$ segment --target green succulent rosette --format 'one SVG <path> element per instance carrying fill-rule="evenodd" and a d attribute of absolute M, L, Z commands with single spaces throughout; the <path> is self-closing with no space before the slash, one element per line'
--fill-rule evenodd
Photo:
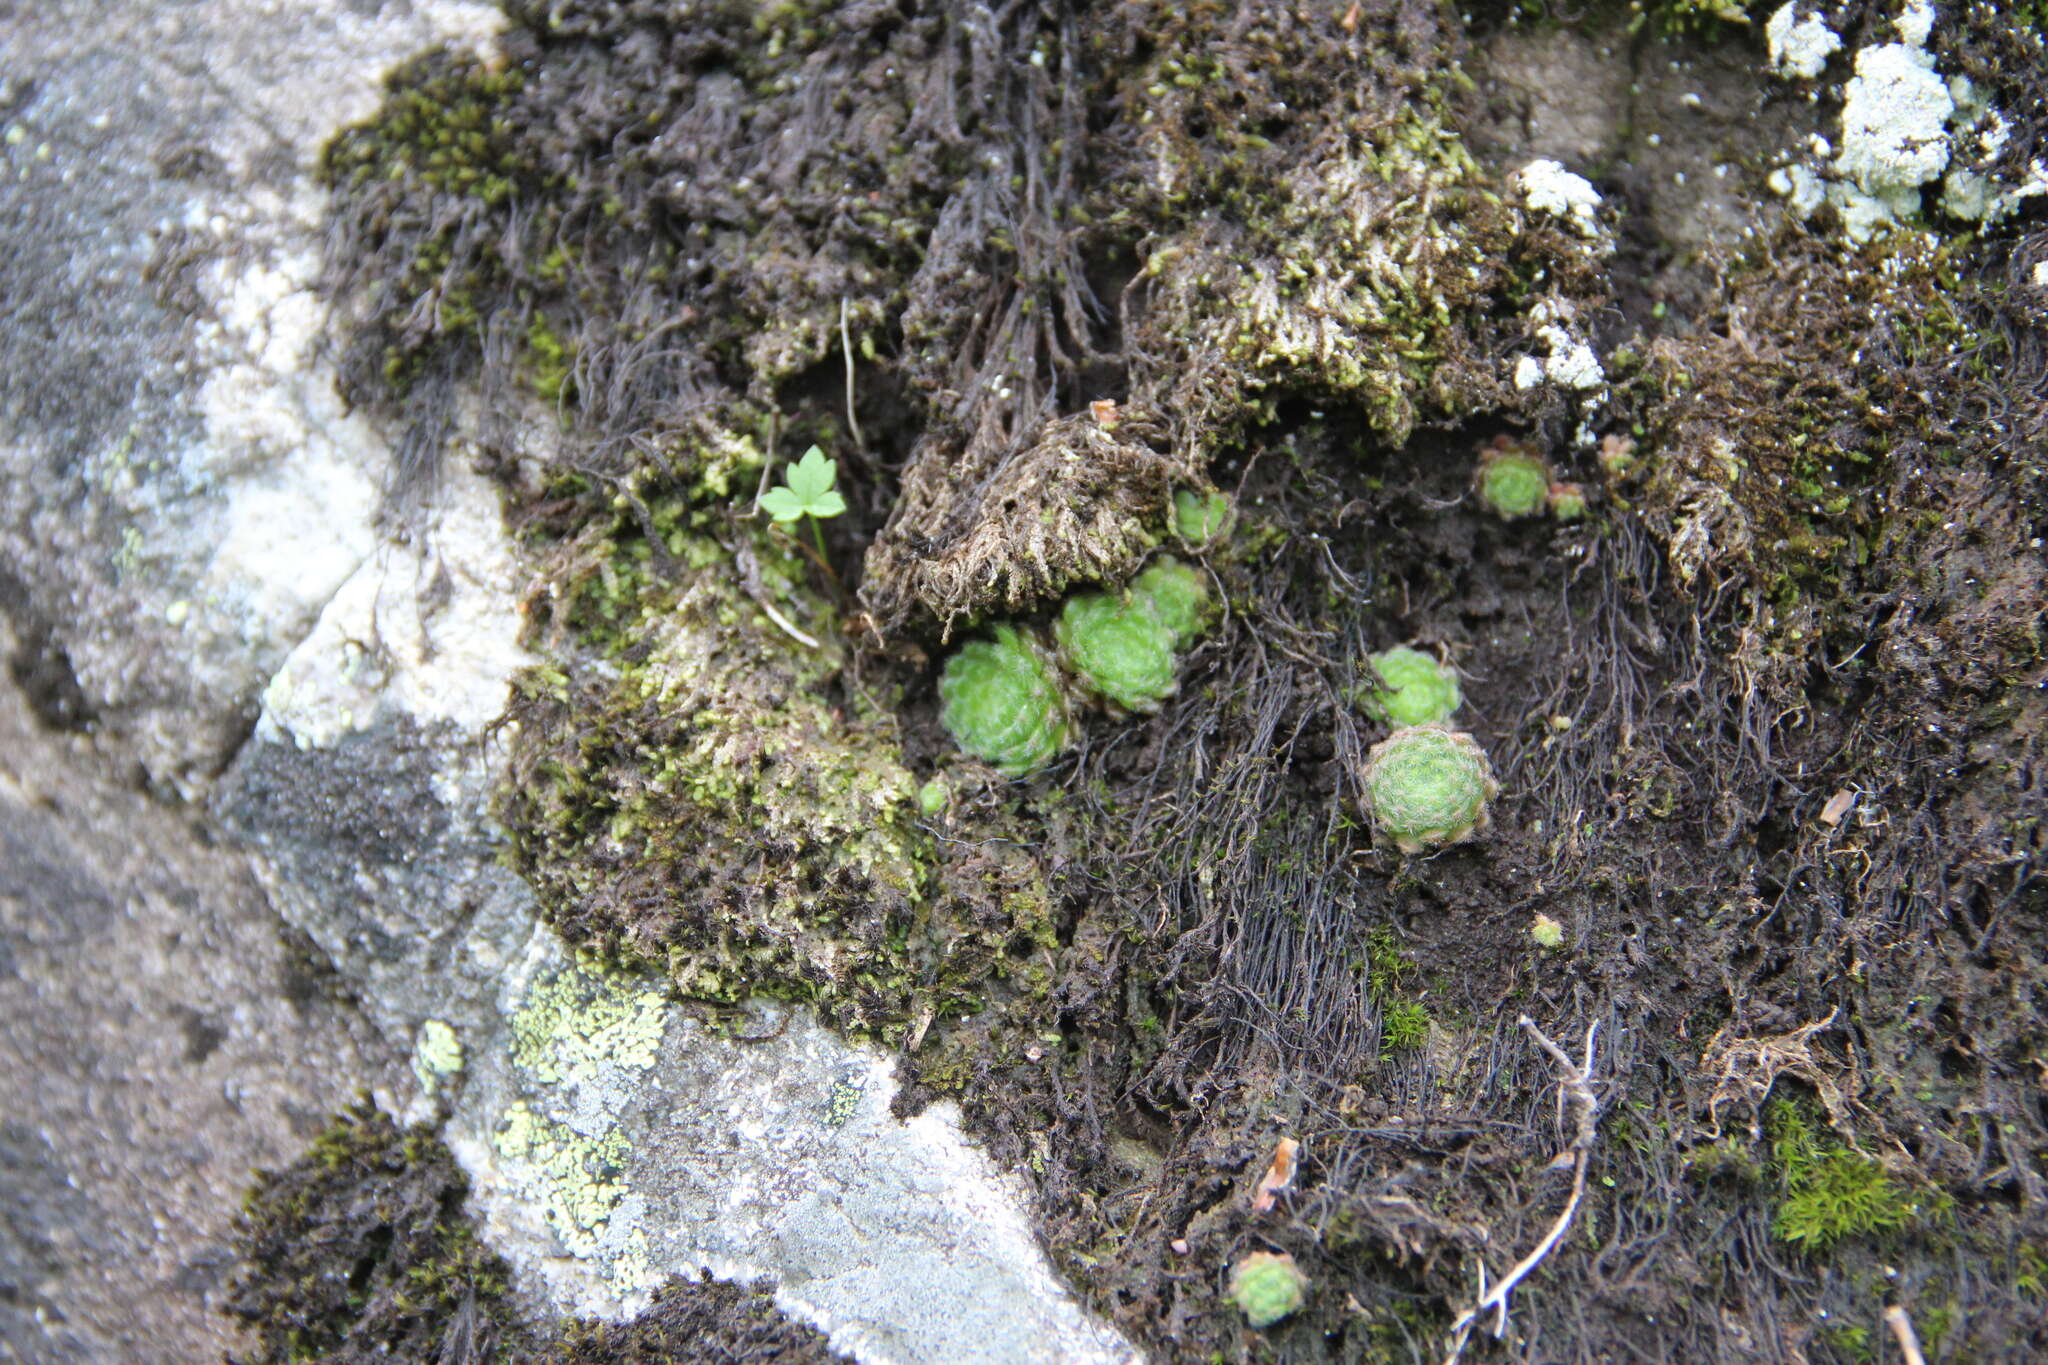
<path fill-rule="evenodd" d="M 1502 519 L 1520 519 L 1542 514 L 1549 509 L 1551 477 L 1549 466 L 1533 448 L 1503 437 L 1497 439 L 1483 451 L 1476 479 L 1477 490 L 1482 504 Z"/>
<path fill-rule="evenodd" d="M 1454 673 L 1430 654 L 1410 648 L 1399 647 L 1372 655 L 1366 660 L 1370 681 L 1358 692 L 1357 701 L 1370 716 L 1397 728 L 1447 721 L 1463 702 L 1460 688 Z"/>
<path fill-rule="evenodd" d="M 1173 517 L 1175 534 L 1187 545 L 1197 547 L 1207 544 L 1226 529 L 1232 510 L 1230 499 L 1220 492 L 1205 493 L 1191 488 L 1182 488 L 1173 493 Z"/>
<path fill-rule="evenodd" d="M 1207 578 L 1200 570 L 1169 555 L 1155 560 L 1130 583 L 1129 599 L 1170 634 L 1173 648 L 1183 648 L 1199 636 L 1208 624 L 1211 606 Z"/>
<path fill-rule="evenodd" d="M 1485 827 L 1488 803 L 1499 790 L 1484 751 L 1469 734 L 1426 725 L 1400 729 L 1370 749 L 1363 774 L 1366 805 L 1376 827 L 1404 853 L 1412 854 L 1464 841 Z"/>
<path fill-rule="evenodd" d="M 1262 1329 L 1282 1320 L 1299 1309 L 1305 1300 L 1307 1279 L 1290 1255 L 1283 1253 L 1253 1252 L 1244 1257 L 1233 1269 L 1229 1286 L 1230 1297 L 1253 1328 Z"/>
<path fill-rule="evenodd" d="M 1055 623 L 1054 633 L 1064 664 L 1084 689 L 1132 712 L 1154 713 L 1176 689 L 1175 636 L 1135 593 L 1126 601 L 1098 593 L 1084 593 L 1068 599 Z"/>
<path fill-rule="evenodd" d="M 1022 777 L 1044 766 L 1066 746 L 1070 733 L 1066 702 L 1057 674 L 1043 647 L 1016 628 L 1006 625 L 996 627 L 992 639 L 970 641 L 950 658 L 939 681 L 942 723 L 962 750 L 987 762 L 1009 777 Z"/>

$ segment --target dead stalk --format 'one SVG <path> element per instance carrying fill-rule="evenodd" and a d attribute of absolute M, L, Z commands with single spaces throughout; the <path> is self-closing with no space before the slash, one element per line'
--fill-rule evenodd
<path fill-rule="evenodd" d="M 1559 1073 L 1560 1109 L 1571 1112 L 1576 1126 L 1570 1145 L 1552 1162 L 1554 1168 L 1569 1161 L 1574 1171 L 1570 1197 L 1544 1238 L 1500 1281 L 1488 1289 L 1484 1261 L 1479 1264 L 1480 1298 L 1453 1323 L 1444 1365 L 1457 1365 L 1477 1323 L 1490 1309 L 1496 1316 L 1490 1332 L 1497 1338 L 1505 1337 L 1511 1292 L 1557 1247 L 1567 1232 L 1585 1193 L 1588 1164 L 1597 1129 L 1597 1102 L 1591 1088 L 1598 1020 L 1587 1028 L 1583 1063 L 1576 1063 L 1525 1014 L 1517 1023 L 1552 1060 Z"/>
<path fill-rule="evenodd" d="M 1916 1332 L 1906 1311 L 1900 1305 L 1891 1305 L 1886 1308 L 1883 1314 L 1884 1321 L 1896 1338 L 1906 1365 L 1926 1365 Z"/>

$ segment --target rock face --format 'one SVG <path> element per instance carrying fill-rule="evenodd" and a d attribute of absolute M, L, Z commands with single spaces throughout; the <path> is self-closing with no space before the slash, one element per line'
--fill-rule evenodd
<path fill-rule="evenodd" d="M 386 1044 L 345 1001 L 345 987 L 302 946 L 294 947 L 241 857 L 208 844 L 188 814 L 166 809 L 126 787 L 122 774 L 86 741 L 44 730 L 17 688 L 0 688 L 0 1087 L 7 1095 L 0 1142 L 0 1357 L 41 1362 L 214 1359 L 233 1339 L 214 1307 L 231 1259 L 228 1228 L 253 1168 L 285 1163 L 361 1085 L 388 1091 L 399 1077 Z M 21 642 L 0 625 L 0 646 L 18 651 Z"/>
<path fill-rule="evenodd" d="M 361 1086 L 392 1108 L 447 1116 L 446 1137 L 472 1170 L 476 1211 L 535 1311 L 626 1315 L 673 1273 L 776 1279 L 781 1303 L 864 1360 L 1118 1361 L 1131 1349 L 1080 1311 L 1037 1249 L 1018 1187 L 965 1140 L 949 1108 L 892 1118 L 893 1060 L 778 1007 L 728 1028 L 673 1005 L 653 983 L 575 965 L 499 857 L 483 811 L 503 751 L 487 737 L 519 665 L 521 571 L 489 485 L 458 463 L 418 477 L 369 420 L 344 408 L 320 346 L 326 305 L 316 296 L 320 199 L 306 175 L 325 135 L 371 109 L 381 69 L 429 42 L 486 35 L 500 20 L 491 6 L 456 4 L 220 4 L 191 7 L 51 5 L 13 13 L 0 89 L 8 172 L 0 181 L 9 323 L 0 339 L 0 600 L 12 685 L 0 698 L 0 1075 L 13 1103 L 0 1139 L 5 1181 L 0 1344 L 23 1359 L 210 1358 L 231 1340 L 211 1306 L 225 1269 L 227 1228 L 252 1168 L 280 1164 Z"/>

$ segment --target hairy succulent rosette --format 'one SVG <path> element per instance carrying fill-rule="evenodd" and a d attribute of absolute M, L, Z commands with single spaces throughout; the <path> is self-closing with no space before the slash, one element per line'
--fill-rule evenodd
<path fill-rule="evenodd" d="M 1177 649 L 1184 647 L 1202 633 L 1208 623 L 1211 605 L 1207 578 L 1201 571 L 1169 555 L 1158 558 L 1132 581 L 1129 588 L 1129 599 L 1170 633 L 1172 645 Z"/>
<path fill-rule="evenodd" d="M 1132 712 L 1155 712 L 1176 687 L 1175 636 L 1135 593 L 1127 602 L 1099 593 L 1085 593 L 1068 599 L 1055 623 L 1054 632 L 1065 665 L 1084 689 Z"/>
<path fill-rule="evenodd" d="M 1230 1297 L 1246 1318 L 1251 1327 L 1262 1329 L 1287 1317 L 1299 1309 L 1304 1301 L 1308 1280 L 1291 1256 L 1285 1253 L 1252 1252 L 1239 1261 L 1232 1271 L 1229 1284 Z"/>
<path fill-rule="evenodd" d="M 1069 737 L 1067 707 L 1057 673 L 1042 647 L 1017 628 L 997 626 L 992 639 L 969 642 L 953 655 L 940 678 L 941 720 L 960 748 L 1012 777 L 1022 777 L 1045 765 L 1065 747 Z"/>
<path fill-rule="evenodd" d="M 1175 534 L 1187 545 L 1197 547 L 1207 544 L 1226 530 L 1232 511 L 1230 499 L 1220 492 L 1205 493 L 1191 488 L 1182 488 L 1173 493 L 1173 518 Z"/>
<path fill-rule="evenodd" d="M 1469 734 L 1427 725 L 1400 729 L 1370 749 L 1363 775 L 1366 804 L 1376 827 L 1404 853 L 1413 854 L 1466 840 L 1485 827 L 1488 801 L 1499 791 L 1484 751 Z"/>
<path fill-rule="evenodd" d="M 1535 448 L 1504 437 L 1497 438 L 1482 450 L 1476 481 L 1479 498 L 1490 511 L 1504 519 L 1519 519 L 1543 514 L 1550 506 L 1551 471 Z"/>
<path fill-rule="evenodd" d="M 1358 696 L 1359 705 L 1376 719 L 1398 728 L 1430 724 L 1447 720 L 1463 702 L 1460 687 L 1453 672 L 1432 656 L 1412 648 L 1398 647 L 1368 657 L 1369 680 Z"/>

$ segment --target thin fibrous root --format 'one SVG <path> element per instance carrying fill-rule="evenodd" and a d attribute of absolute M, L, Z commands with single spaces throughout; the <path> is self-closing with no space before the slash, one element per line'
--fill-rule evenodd
<path fill-rule="evenodd" d="M 1552 1163 L 1555 1168 L 1569 1163 L 1574 1173 L 1570 1197 L 1545 1236 L 1502 1280 L 1488 1289 L 1484 1262 L 1479 1266 L 1480 1294 L 1476 1302 L 1454 1320 L 1443 1365 L 1457 1365 L 1476 1325 L 1490 1309 L 1496 1316 L 1490 1332 L 1497 1338 L 1505 1337 L 1511 1292 L 1561 1243 L 1584 1197 L 1589 1156 L 1597 1134 L 1597 1101 L 1591 1087 L 1598 1020 L 1587 1028 L 1583 1062 L 1576 1062 L 1525 1014 L 1517 1023 L 1558 1068 L 1560 1113 L 1568 1111 L 1575 1121 L 1572 1142 Z"/>

